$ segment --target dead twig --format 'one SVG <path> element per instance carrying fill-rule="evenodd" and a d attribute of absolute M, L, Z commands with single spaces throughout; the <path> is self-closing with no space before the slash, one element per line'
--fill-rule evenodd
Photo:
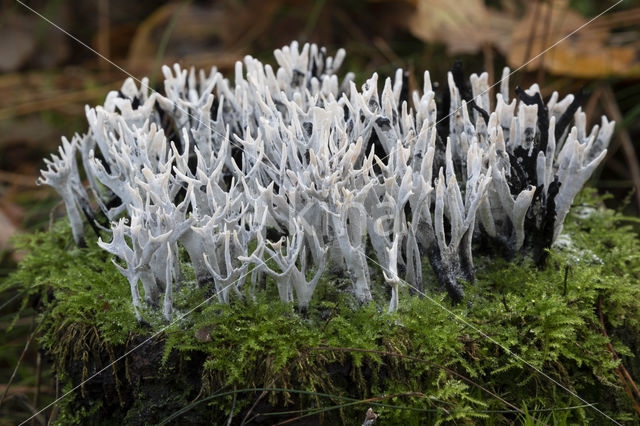
<path fill-rule="evenodd" d="M 623 150 L 629 171 L 630 177 L 634 184 L 637 207 L 640 210 L 640 166 L 632 140 L 627 130 L 619 127 L 616 131 L 616 141 L 609 151 L 608 156 L 613 156 L 620 146 Z M 602 90 L 603 107 L 607 115 L 618 123 L 622 123 L 623 117 L 615 98 L 613 91 L 610 85 L 605 85 Z"/>
<path fill-rule="evenodd" d="M 7 397 L 6 402 L 9 403 L 10 401 L 13 410 L 10 414 L 7 419 L 10 422 L 5 424 L 11 424 L 13 423 L 8 419 L 12 417 L 16 420 L 14 424 L 18 424 L 20 420 L 22 411 L 33 414 L 34 421 L 37 421 L 39 424 L 44 426 L 46 419 L 40 414 L 36 414 L 37 412 L 36 407 L 33 406 L 25 395 L 21 393 L 13 393 Z M 4 421 L 2 424 L 5 425 Z M 5 420 L 3 417 L 2 420 Z"/>
<path fill-rule="evenodd" d="M 110 15 L 109 0 L 98 0 L 98 26 L 99 28 L 97 40 L 97 49 L 103 57 L 110 57 Z M 99 65 L 103 70 L 110 68 L 110 64 L 105 61 L 99 61 Z"/>
<path fill-rule="evenodd" d="M 599 101 L 602 94 L 602 86 L 597 86 L 593 91 L 588 100 L 584 108 L 584 111 L 587 117 L 589 117 L 593 120 L 596 116 L 596 108 L 599 104 L 598 100 Z"/>
<path fill-rule="evenodd" d="M 543 47 L 545 48 L 549 45 L 550 33 L 550 27 L 552 15 L 553 7 L 550 1 L 547 8 L 546 15 L 544 20 L 543 33 Z M 542 55 L 540 59 L 540 63 L 537 76 L 537 81 L 540 86 L 544 86 L 544 82 L 545 72 L 544 68 L 545 64 L 545 59 L 546 55 Z"/>
<path fill-rule="evenodd" d="M 21 104 L 0 109 L 0 120 L 8 119 L 23 115 L 50 110 L 62 108 L 68 108 L 69 104 L 75 103 L 79 104 L 83 102 L 91 100 L 104 95 L 108 90 L 117 88 L 120 83 L 119 81 L 99 87 L 65 93 L 34 101 L 25 102 Z"/>
<path fill-rule="evenodd" d="M 31 187 L 37 187 L 36 182 L 37 176 L 33 176 L 22 174 L 13 173 L 0 170 L 0 182 L 4 182 L 10 184 L 18 186 Z"/>
<path fill-rule="evenodd" d="M 608 339 L 607 346 L 615 361 L 620 361 L 616 371 L 627 393 L 631 399 L 639 415 L 640 413 L 640 405 L 631 390 L 633 390 L 638 397 L 640 397 L 640 392 L 637 386 L 623 364 L 613 347 L 608 336 L 605 325 L 602 309 L 602 296 L 598 296 L 597 309 L 601 327 L 601 331 L 604 337 Z"/>
<path fill-rule="evenodd" d="M 52 425 L 54 420 L 57 418 L 57 415 L 59 408 L 58 404 L 55 404 L 51 412 L 49 419 L 47 423 L 47 426 Z M 55 399 L 58 400 L 59 396 L 59 377 L 56 373 L 56 388 Z"/>
<path fill-rule="evenodd" d="M 14 394 L 36 394 L 36 386 L 22 385 L 12 385 L 8 393 L 8 397 Z M 45 386 L 40 386 L 39 390 L 40 394 L 49 394 L 53 395 L 55 392 L 54 388 Z M 5 392 L 8 386 L 4 384 L 0 384 L 0 392 Z M 8 401 L 8 398 L 5 398 L 5 402 Z"/>
<path fill-rule="evenodd" d="M 18 369 L 22 362 L 26 354 L 30 344 L 35 336 L 36 332 L 35 329 L 30 335 L 26 342 L 23 350 L 13 371 L 1 397 L 0 398 L 0 407 L 1 407 L 17 373 Z"/>
<path fill-rule="evenodd" d="M 388 62 L 393 64 L 399 67 L 404 65 L 404 61 L 393 51 L 389 45 L 386 40 L 381 37 L 375 37 L 373 42 L 376 47 L 381 53 L 388 61 Z"/>
<path fill-rule="evenodd" d="M 522 63 L 525 64 L 531 60 L 533 45 L 533 43 L 537 36 L 536 32 L 538 24 L 538 20 L 540 11 L 540 0 L 537 0 L 534 5 L 533 18 L 531 24 L 531 28 L 529 32 L 529 37 L 528 37 L 525 51 Z"/>
<path fill-rule="evenodd" d="M 39 400 L 40 394 L 41 383 L 42 363 L 42 355 L 39 350 L 37 354 L 36 367 L 36 376 L 35 391 L 33 403 L 33 407 L 38 407 Z M 36 420 L 35 417 L 32 421 L 32 425 L 36 425 Z"/>

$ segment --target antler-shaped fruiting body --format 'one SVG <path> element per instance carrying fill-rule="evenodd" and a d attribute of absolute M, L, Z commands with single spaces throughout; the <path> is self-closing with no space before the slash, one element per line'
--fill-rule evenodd
<path fill-rule="evenodd" d="M 155 304 L 159 294 L 158 288 L 150 266 L 152 256 L 162 245 L 166 243 L 171 233 L 170 231 L 162 235 L 152 236 L 149 229 L 143 229 L 141 225 L 142 220 L 139 214 L 134 214 L 131 220 L 131 224 L 127 226 L 125 218 L 120 219 L 117 223 L 112 226 L 112 239 L 110 243 L 104 243 L 100 237 L 97 244 L 110 253 L 115 255 L 125 263 L 126 267 L 121 266 L 114 260 L 114 264 L 127 279 L 130 285 L 136 317 L 140 320 L 141 316 L 139 309 L 141 308 L 140 295 L 138 285 L 141 280 L 145 293 L 145 299 L 151 304 Z M 132 247 L 126 242 L 125 236 L 132 240 Z"/>
<path fill-rule="evenodd" d="M 83 141 L 87 139 L 87 135 L 83 136 L 75 135 L 70 142 L 66 137 L 62 137 L 62 143 L 59 149 L 59 155 L 52 154 L 51 159 L 44 159 L 47 169 L 41 172 L 42 176 L 36 181 L 37 185 L 46 184 L 53 187 L 60 195 L 64 202 L 71 226 L 74 239 L 77 245 L 82 247 L 85 246 L 83 221 L 80 212 L 83 208 L 88 209 L 88 197 L 84 188 L 81 183 L 76 160 L 76 154 L 78 147 Z"/>
<path fill-rule="evenodd" d="M 391 290 L 390 312 L 399 308 L 399 286 L 405 281 L 420 293 L 424 290 L 423 265 L 430 264 L 440 284 L 456 302 L 464 298 L 463 286 L 474 281 L 473 242 L 479 237 L 496 241 L 510 253 L 532 253 L 539 261 L 559 234 L 574 197 L 604 157 L 615 124 L 603 117 L 600 125 L 587 132 L 585 115 L 580 109 L 581 94 L 560 99 L 556 92 L 545 103 L 536 84 L 510 98 L 507 68 L 492 112 L 487 73 L 466 79 L 458 62 L 446 78 L 445 96 L 437 96 L 426 71 L 422 93 L 406 94 L 405 72 L 399 70 L 380 87 L 376 73 L 358 89 L 350 73 L 340 80 L 336 73 L 346 54 L 342 49 L 332 58 L 323 47 L 293 43 L 275 51 L 276 68 L 248 56 L 236 64 L 233 83 L 214 68 L 210 72 L 164 67 L 164 94 L 150 91 L 146 78 L 138 88 L 132 79 L 126 80 L 121 90 L 108 93 L 104 106 L 87 108 L 88 134 L 63 140 L 58 154 L 51 157 L 39 181 L 55 188 L 64 200 L 76 242 L 81 245 L 84 237 L 81 211 L 92 218 L 91 206 L 100 210 L 111 226 L 94 226 L 112 234 L 109 244 L 99 239 L 98 244 L 119 259 L 116 265 L 129 281 L 136 315 L 141 320 L 140 282 L 148 305 L 157 306 L 163 293 L 163 312 L 168 321 L 173 313 L 173 283 L 181 278 L 181 249 L 185 250 L 199 284 L 222 303 L 254 292 L 267 274 L 276 283 L 281 300 L 306 309 L 325 270 L 349 275 L 356 299 L 363 303 L 372 301 L 372 273 L 382 273 Z"/>

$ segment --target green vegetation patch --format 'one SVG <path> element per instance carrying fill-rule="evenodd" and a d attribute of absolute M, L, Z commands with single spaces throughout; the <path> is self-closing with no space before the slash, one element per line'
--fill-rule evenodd
<path fill-rule="evenodd" d="M 143 311 L 144 323 L 137 323 L 130 300 L 129 286 L 104 252 L 94 244 L 83 250 L 74 247 L 68 222 L 58 222 L 50 232 L 20 236 L 15 243 L 28 253 L 17 271 L 0 286 L 0 291 L 17 288 L 24 292 L 23 307 L 34 305 L 39 311 L 39 342 L 53 360 L 66 391 L 79 387 L 62 401 L 57 423 L 144 424 L 197 422 L 271 424 L 297 417 L 323 420 L 327 423 L 361 424 L 366 409 L 371 406 L 385 424 L 427 424 L 452 421 L 491 424 L 537 420 L 549 423 L 603 423 L 608 420 L 583 401 L 587 401 L 619 422 L 639 419 L 616 371 L 618 364 L 608 346 L 610 342 L 632 377 L 640 378 L 640 364 L 634 354 L 640 353 L 640 244 L 629 219 L 604 207 L 584 191 L 568 219 L 558 247 L 553 249 L 543 270 L 524 257 L 506 260 L 491 251 L 490 243 L 476 260 L 477 281 L 465 289 L 466 300 L 453 306 L 445 295 L 432 290 L 436 282 L 426 275 L 427 297 L 412 296 L 408 288 L 402 289 L 398 313 L 388 314 L 383 301 L 360 307 L 348 293 L 345 277 L 326 276 L 305 314 L 271 296 L 276 285 L 268 280 L 256 300 L 238 297 L 229 305 L 203 303 L 205 291 L 197 287 L 185 261 L 183 279 L 175 293 L 176 321 L 168 325 L 155 308 Z M 385 286 L 380 275 L 373 285 Z M 372 278 L 382 274 L 372 266 Z"/>

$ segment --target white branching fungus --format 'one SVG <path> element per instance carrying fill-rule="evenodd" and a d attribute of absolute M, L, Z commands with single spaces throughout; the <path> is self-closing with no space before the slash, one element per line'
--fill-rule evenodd
<path fill-rule="evenodd" d="M 71 226 L 74 239 L 79 246 L 85 246 L 84 235 L 83 222 L 80 211 L 84 208 L 88 208 L 88 198 L 85 190 L 81 183 L 76 160 L 76 152 L 79 146 L 89 137 L 76 135 L 70 141 L 63 136 L 62 143 L 59 149 L 59 156 L 54 154 L 48 159 L 44 159 L 47 169 L 41 172 L 42 176 L 36 181 L 37 185 L 46 184 L 53 187 L 60 195 L 64 202 Z"/>
<path fill-rule="evenodd" d="M 350 277 L 354 296 L 361 302 L 372 301 L 371 274 L 381 274 L 391 288 L 390 312 L 399 308 L 399 287 L 404 281 L 423 291 L 423 265 L 430 264 L 439 282 L 456 302 L 464 297 L 463 286 L 474 281 L 473 243 L 479 236 L 502 245 L 508 253 L 527 252 L 540 261 L 558 235 L 574 197 L 604 158 L 614 124 L 603 117 L 601 125 L 587 133 L 585 116 L 579 107 L 582 95 L 569 95 L 561 100 L 555 92 L 545 105 L 536 84 L 510 99 L 507 68 L 492 112 L 487 73 L 465 79 L 460 64 L 454 64 L 443 92 L 436 96 L 427 71 L 422 92 L 408 95 L 403 70 L 385 80 L 380 93 L 376 73 L 358 90 L 350 73 L 340 81 L 336 73 L 346 54 L 340 49 L 334 58 L 316 45 L 294 43 L 275 51 L 276 69 L 249 56 L 236 64 L 233 84 L 220 73 L 164 67 L 164 94 L 150 91 L 146 78 L 139 87 L 129 78 L 119 91 L 108 93 L 104 106 L 86 109 L 89 133 L 63 141 L 58 154 L 51 157 L 39 181 L 55 188 L 64 200 L 77 244 L 84 243 L 82 212 L 91 220 L 96 232 L 111 232 L 110 243 L 97 243 L 118 258 L 114 262 L 129 282 L 136 316 L 142 319 L 141 285 L 147 305 L 162 306 L 165 318 L 172 319 L 174 283 L 182 278 L 180 267 L 188 257 L 198 282 L 225 304 L 235 297 L 252 296 L 269 275 L 276 284 L 280 298 L 306 309 L 325 270 Z"/>

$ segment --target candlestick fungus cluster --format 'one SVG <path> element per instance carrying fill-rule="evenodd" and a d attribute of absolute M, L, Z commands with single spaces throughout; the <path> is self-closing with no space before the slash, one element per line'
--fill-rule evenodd
<path fill-rule="evenodd" d="M 210 72 L 164 67 L 164 94 L 150 89 L 148 80 L 127 79 L 120 90 L 109 93 L 103 106 L 87 107 L 88 132 L 62 141 L 58 154 L 48 159 L 40 181 L 55 188 L 64 201 L 76 243 L 83 246 L 85 217 L 102 237 L 97 244 L 115 256 L 114 262 L 129 282 L 136 315 L 141 319 L 142 287 L 146 304 L 162 307 L 167 320 L 172 316 L 173 287 L 181 278 L 180 252 L 186 253 L 200 286 L 207 286 L 220 302 L 228 302 L 232 294 L 251 295 L 265 276 L 271 276 L 282 302 L 296 301 L 301 310 L 307 306 L 322 275 L 329 270 L 350 277 L 354 297 L 361 302 L 371 301 L 371 274 L 382 274 L 391 288 L 390 311 L 398 308 L 398 287 L 404 283 L 425 292 L 424 268 L 430 265 L 437 280 L 455 302 L 463 299 L 463 282 L 474 282 L 473 255 L 479 241 L 510 254 L 521 252 L 540 260 L 559 234 L 572 201 L 604 157 L 615 124 L 605 118 L 589 132 L 580 105 L 582 95 L 552 96 L 545 103 L 536 84 L 511 96 L 507 68 L 492 103 L 487 72 L 465 79 L 460 64 L 455 64 L 440 92 L 435 90 L 426 71 L 422 92 L 409 93 L 402 69 L 379 85 L 376 73 L 359 88 L 350 72 L 340 78 L 336 74 L 345 56 L 344 49 L 329 57 L 323 47 L 293 44 L 275 51 L 276 69 L 249 56 L 236 64 L 233 83 L 214 68 Z"/>

